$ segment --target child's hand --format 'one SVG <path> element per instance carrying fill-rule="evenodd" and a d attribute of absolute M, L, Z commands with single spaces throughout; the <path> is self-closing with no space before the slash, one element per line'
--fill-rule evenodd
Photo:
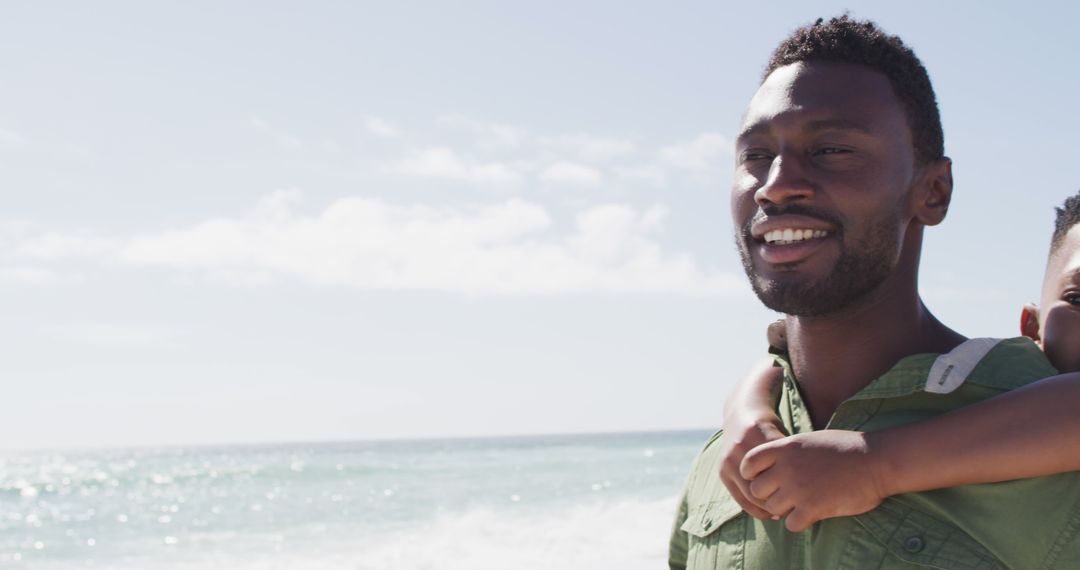
<path fill-rule="evenodd" d="M 763 508 L 764 502 L 756 500 L 750 492 L 750 481 L 740 475 L 740 467 L 747 453 L 763 444 L 781 439 L 786 436 L 779 418 L 770 411 L 762 411 L 756 414 L 743 409 L 743 413 L 731 412 L 725 420 L 725 430 L 720 440 L 721 458 L 720 478 L 732 496 L 747 513 L 760 519 L 770 519 L 775 517 Z"/>
<path fill-rule="evenodd" d="M 775 410 L 783 375 L 779 368 L 773 366 L 772 359 L 764 359 L 738 384 L 733 392 L 725 402 L 724 413 L 724 432 L 719 442 L 721 463 L 719 476 L 733 498 L 749 515 L 762 519 L 773 518 L 750 493 L 748 480 L 740 476 L 740 466 L 746 453 L 760 445 L 782 438 L 787 435 Z"/>
<path fill-rule="evenodd" d="M 754 501 L 775 517 L 786 517 L 785 525 L 791 532 L 801 532 L 819 520 L 832 517 L 857 515 L 875 509 L 885 497 L 881 468 L 877 464 L 875 455 L 870 453 L 864 433 L 839 430 L 824 430 L 791 436 L 756 447 L 744 456 L 740 471 L 741 479 L 752 481 L 748 489 Z"/>

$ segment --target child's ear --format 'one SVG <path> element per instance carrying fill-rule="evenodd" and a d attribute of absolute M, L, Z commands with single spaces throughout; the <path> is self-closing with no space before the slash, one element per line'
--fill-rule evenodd
<path fill-rule="evenodd" d="M 1020 324 L 1021 334 L 1031 339 L 1036 342 L 1040 342 L 1039 329 L 1039 311 L 1037 306 L 1029 303 L 1024 305 L 1021 315 Z"/>
<path fill-rule="evenodd" d="M 923 179 L 916 194 L 915 216 L 918 221 L 927 226 L 933 226 L 942 222 L 945 218 L 950 204 L 953 187 L 952 167 L 951 160 L 947 156 L 924 166 Z"/>

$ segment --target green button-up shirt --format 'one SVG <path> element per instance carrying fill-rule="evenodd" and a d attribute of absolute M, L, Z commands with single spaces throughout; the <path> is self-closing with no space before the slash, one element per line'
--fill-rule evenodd
<path fill-rule="evenodd" d="M 891 497 L 874 510 L 859 516 L 828 519 L 799 534 L 788 532 L 781 521 L 760 521 L 743 512 L 719 479 L 720 460 L 718 443 L 722 432 L 711 438 L 694 463 L 680 505 L 670 547 L 670 568 L 694 570 L 792 570 L 801 569 L 844 570 L 936 568 L 950 570 L 1033 569 L 1080 569 L 1080 472 L 993 484 L 971 485 Z M 960 386 L 947 395 L 926 392 L 928 374 L 938 354 L 922 354 L 905 357 L 890 370 L 838 407 L 827 428 L 872 431 L 917 421 L 968 405 L 1056 373 L 1038 348 L 1026 338 L 1003 340 L 985 356 Z M 791 434 L 812 431 L 810 415 L 786 360 L 778 355 L 776 362 L 786 370 L 778 411 L 785 426 Z"/>

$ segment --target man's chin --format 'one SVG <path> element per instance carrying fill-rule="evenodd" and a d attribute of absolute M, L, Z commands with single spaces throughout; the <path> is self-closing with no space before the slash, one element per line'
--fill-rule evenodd
<path fill-rule="evenodd" d="M 841 299 L 829 294 L 828 288 L 819 283 L 801 281 L 773 280 L 755 280 L 753 284 L 754 291 L 760 301 L 768 308 L 774 311 L 792 316 L 813 317 L 826 315 L 841 309 L 847 304 L 846 299 Z"/>

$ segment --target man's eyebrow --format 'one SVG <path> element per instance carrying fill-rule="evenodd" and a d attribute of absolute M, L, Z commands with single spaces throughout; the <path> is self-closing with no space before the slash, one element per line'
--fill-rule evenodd
<path fill-rule="evenodd" d="M 756 135 L 769 133 L 772 130 L 769 124 L 765 122 L 760 122 L 753 124 L 746 127 L 737 135 L 736 140 L 740 140 L 746 138 Z"/>
<path fill-rule="evenodd" d="M 827 130 L 844 130 L 857 131 L 864 134 L 873 134 L 867 126 L 860 122 L 847 119 L 820 119 L 808 121 L 804 129 L 809 132 L 815 132 Z"/>
<path fill-rule="evenodd" d="M 831 119 L 824 119 L 810 120 L 803 127 L 803 131 L 812 133 L 829 130 L 839 130 L 854 131 L 868 135 L 873 133 L 864 123 L 847 119 L 829 118 Z M 738 135 L 736 140 L 740 140 L 746 138 L 757 135 L 766 135 L 772 132 L 772 128 L 769 122 L 762 121 L 755 123 L 744 128 Z"/>

